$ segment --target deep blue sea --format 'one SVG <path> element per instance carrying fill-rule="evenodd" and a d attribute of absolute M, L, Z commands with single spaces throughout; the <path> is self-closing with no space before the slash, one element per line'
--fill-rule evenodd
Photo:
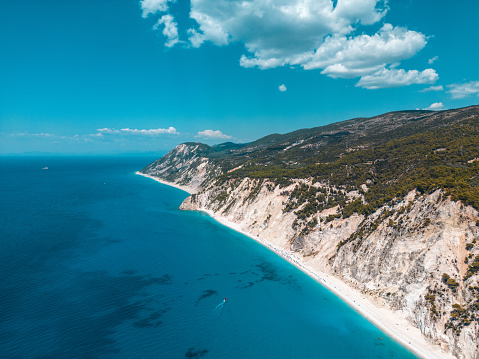
<path fill-rule="evenodd" d="M 2 157 L 0 163 L 0 358 L 7 358 L 226 358 L 416 358 L 413 354 L 397 344 L 322 286 L 288 263 L 252 240 L 217 223 L 205 214 L 177 210 L 187 193 L 134 174 L 156 157 Z"/>

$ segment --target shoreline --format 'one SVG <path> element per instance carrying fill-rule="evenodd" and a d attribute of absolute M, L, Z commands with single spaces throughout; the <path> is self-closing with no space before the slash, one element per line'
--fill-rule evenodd
<path fill-rule="evenodd" d="M 168 186 L 177 188 L 178 189 L 182 190 L 190 194 L 194 194 L 198 192 L 194 189 L 194 188 L 187 186 L 178 185 L 171 182 L 168 182 L 161 179 L 157 177 L 155 177 L 136 171 L 135 174 L 138 175 L 149 178 L 153 180 Z"/>
<path fill-rule="evenodd" d="M 315 269 L 304 263 L 302 259 L 293 252 L 275 246 L 268 242 L 241 229 L 237 224 L 215 214 L 213 211 L 204 209 L 197 210 L 206 213 L 212 218 L 221 224 L 242 234 L 250 238 L 259 243 L 287 261 L 306 274 L 339 297 L 360 315 L 380 329 L 385 333 L 417 356 L 427 359 L 452 359 L 456 358 L 452 354 L 444 352 L 439 346 L 426 341 L 419 329 L 415 327 L 406 320 L 391 310 L 379 306 L 368 300 L 365 295 L 333 276 Z M 155 177 L 138 172 L 136 174 L 149 178 L 161 183 L 184 191 L 190 194 L 197 193 L 194 189 L 188 186 L 183 186 L 168 182 Z"/>

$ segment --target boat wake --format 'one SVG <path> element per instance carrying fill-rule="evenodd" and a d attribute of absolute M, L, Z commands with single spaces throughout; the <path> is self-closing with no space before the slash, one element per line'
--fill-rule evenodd
<path fill-rule="evenodd" d="M 214 315 L 216 319 L 217 318 L 221 315 L 224 305 L 226 302 L 226 298 L 224 298 L 224 300 L 219 304 L 215 307 Z"/>

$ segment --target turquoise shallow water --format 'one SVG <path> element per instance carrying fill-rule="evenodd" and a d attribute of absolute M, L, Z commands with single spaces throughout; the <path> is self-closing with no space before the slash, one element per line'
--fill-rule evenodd
<path fill-rule="evenodd" d="M 393 341 L 314 280 L 252 240 L 219 224 L 203 213 L 178 211 L 178 207 L 186 193 L 133 173 L 157 158 L 131 157 L 0 157 L 0 229 L 0 351 L 2 358 L 374 358 L 416 358 L 413 354 Z M 219 309 L 215 309 L 225 296 L 228 301 Z"/>

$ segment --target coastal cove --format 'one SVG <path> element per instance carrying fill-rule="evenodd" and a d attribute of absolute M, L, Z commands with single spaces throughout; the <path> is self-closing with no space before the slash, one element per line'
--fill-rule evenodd
<path fill-rule="evenodd" d="M 212 218 L 223 225 L 232 229 L 248 237 L 259 243 L 290 263 L 336 295 L 366 319 L 375 325 L 421 358 L 454 358 L 453 356 L 445 352 L 439 347 L 428 342 L 423 338 L 419 329 L 411 325 L 407 320 L 396 313 L 390 310 L 383 308 L 377 303 L 372 302 L 356 289 L 349 286 L 337 278 L 317 270 L 308 265 L 297 255 L 291 251 L 287 251 L 272 244 L 256 235 L 256 236 L 241 229 L 237 224 L 230 221 L 223 217 L 216 215 L 213 211 L 206 209 L 199 210 L 208 214 Z M 176 188 L 184 191 L 191 195 L 197 192 L 193 187 L 180 185 L 160 179 L 137 171 L 136 174 L 152 179 L 162 184 Z"/>

